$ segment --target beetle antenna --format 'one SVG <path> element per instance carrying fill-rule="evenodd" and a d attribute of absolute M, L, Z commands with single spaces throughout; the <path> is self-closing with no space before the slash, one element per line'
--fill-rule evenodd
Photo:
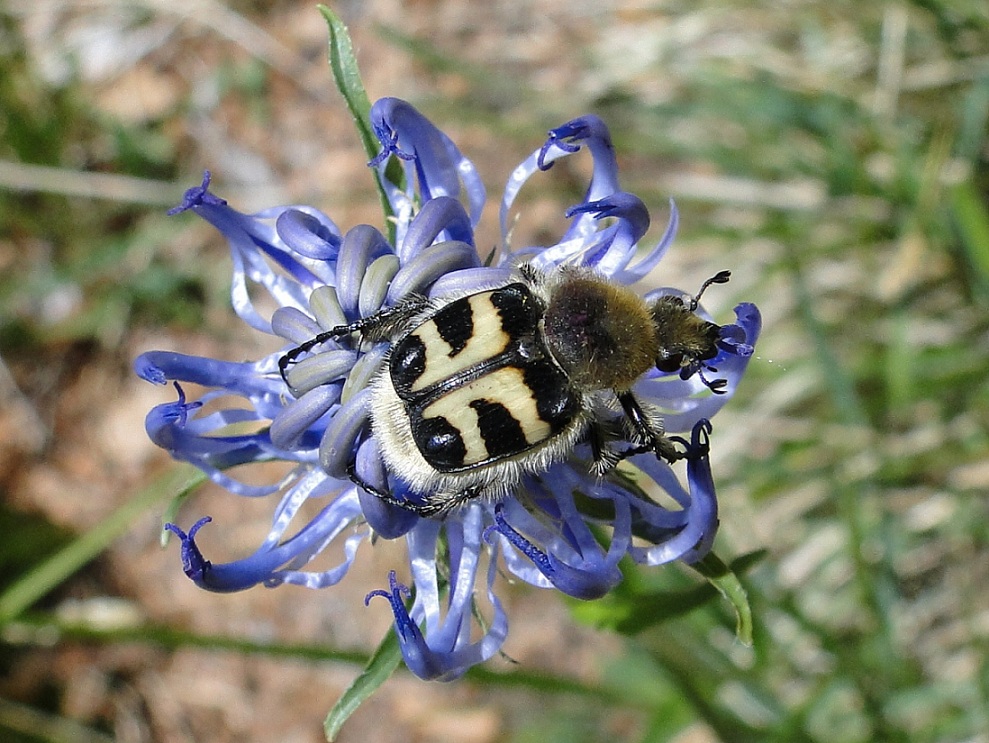
<path fill-rule="evenodd" d="M 727 283 L 730 279 L 731 273 L 728 269 L 719 272 L 715 275 L 709 278 L 703 283 L 698 292 L 692 299 L 688 310 L 692 312 L 698 307 L 700 299 L 703 294 L 708 287 L 713 284 L 722 284 Z"/>

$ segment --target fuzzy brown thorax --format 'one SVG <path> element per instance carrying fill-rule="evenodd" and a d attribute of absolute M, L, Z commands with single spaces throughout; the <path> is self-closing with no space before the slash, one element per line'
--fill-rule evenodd
<path fill-rule="evenodd" d="M 630 389 L 640 376 L 654 366 L 659 347 L 651 313 L 645 302 L 632 290 L 589 273 L 567 273 L 553 290 L 544 317 L 544 332 L 547 344 L 553 356 L 574 384 L 585 390 L 615 389 L 620 391 Z"/>

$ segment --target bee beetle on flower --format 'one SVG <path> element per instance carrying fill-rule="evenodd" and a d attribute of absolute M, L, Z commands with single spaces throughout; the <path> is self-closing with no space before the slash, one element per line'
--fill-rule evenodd
<path fill-rule="evenodd" d="M 694 315 L 702 291 L 711 283 L 725 283 L 731 275 L 726 270 L 709 279 L 688 305 L 676 296 L 662 296 L 651 307 L 634 292 L 590 270 L 564 266 L 548 274 L 524 263 L 506 286 L 460 297 L 445 297 L 433 302 L 418 294 L 369 317 L 325 331 L 280 357 L 279 369 L 288 384 L 287 368 L 302 354 L 329 341 L 341 341 L 356 332 L 362 341 L 388 341 L 391 345 L 379 373 L 371 380 L 370 423 L 387 468 L 422 500 L 402 500 L 361 480 L 351 464 L 346 468 L 353 482 L 385 501 L 424 516 L 439 516 L 474 498 L 505 498 L 527 474 L 540 474 L 568 456 L 579 441 L 589 440 L 595 472 L 603 474 L 628 456 L 652 451 L 670 462 L 685 457 L 664 434 L 659 413 L 645 409 L 630 390 L 647 370 L 700 372 L 700 363 L 715 356 L 721 327 Z M 625 413 L 622 431 L 604 393 L 610 391 Z M 619 438 L 634 444 L 620 450 L 607 450 L 608 442 Z M 716 394 L 724 380 L 703 381 Z"/>
<path fill-rule="evenodd" d="M 406 101 L 388 97 L 373 104 L 370 123 L 383 149 L 372 161 L 391 208 L 394 240 L 367 224 L 345 231 L 313 207 L 279 207 L 248 216 L 210 191 L 209 173 L 172 213 L 190 210 L 214 225 L 228 241 L 233 261 L 232 307 L 252 328 L 279 338 L 279 348 L 255 362 L 231 362 L 151 350 L 135 361 L 138 373 L 150 382 L 176 384 L 178 399 L 152 409 L 145 424 L 153 441 L 239 496 L 276 498 L 270 534 L 254 554 L 222 564 L 206 559 L 195 540 L 207 517 L 189 528 L 167 527 L 180 537 L 185 571 L 201 587 L 218 592 L 289 583 L 321 589 L 345 577 L 361 544 L 377 538 L 406 540 L 412 592 L 391 571 L 387 587 L 366 594 L 389 601 L 406 665 L 421 678 L 452 680 L 499 651 L 508 633 L 508 618 L 494 591 L 499 573 L 583 599 L 602 597 L 620 581 L 622 558 L 646 565 L 698 560 L 710 550 L 719 521 L 709 454 L 710 420 L 735 392 L 757 340 L 761 320 L 754 304 L 737 305 L 734 322 L 718 324 L 699 305 L 705 288 L 728 281 L 728 271 L 716 273 L 693 294 L 663 288 L 642 293 L 634 286 L 656 267 L 676 235 L 677 213 L 671 202 L 670 222 L 655 247 L 638 249 L 650 221 L 643 201 L 621 189 L 611 136 L 601 119 L 586 115 L 558 127 L 510 176 L 501 201 L 502 256 L 486 266 L 473 243 L 486 195 L 477 171 L 453 141 Z M 507 223 L 517 192 L 535 175 L 583 149 L 590 153 L 594 170 L 583 200 L 566 212 L 570 226 L 554 245 L 509 249 Z M 250 485 L 231 476 L 232 467 L 272 461 L 293 463 L 291 475 L 269 485 Z M 332 544 L 343 545 L 339 564 L 317 569 L 310 564 Z M 405 186 L 384 177 L 392 157 L 404 167 Z M 268 317 L 251 295 L 266 291 L 278 308 Z M 181 383 L 194 383 L 207 389 L 199 400 L 187 400 Z M 676 505 L 667 508 L 648 495 L 661 489 Z M 302 518 L 304 503 L 322 503 L 315 516 Z M 685 461 L 686 484 L 671 465 Z"/>

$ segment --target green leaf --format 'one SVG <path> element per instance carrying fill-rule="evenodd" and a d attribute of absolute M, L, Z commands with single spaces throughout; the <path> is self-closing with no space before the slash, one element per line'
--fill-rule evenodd
<path fill-rule="evenodd" d="M 696 586 L 680 590 L 665 589 L 654 591 L 643 591 L 632 586 L 632 581 L 627 580 L 607 598 L 591 602 L 572 602 L 572 611 L 579 620 L 600 627 L 608 627 L 624 635 L 638 634 L 654 626 L 685 615 L 715 599 L 719 593 L 726 595 L 725 590 L 705 574 L 705 559 L 701 564 L 692 566 L 708 578 L 709 584 Z M 718 558 L 711 556 L 730 575 L 745 572 L 765 555 L 765 551 L 758 551 L 735 558 L 730 567 L 724 565 Z M 751 615 L 746 605 L 745 614 L 749 617 L 747 634 L 751 635 Z"/>
<path fill-rule="evenodd" d="M 327 741 L 334 741 L 342 726 L 364 701 L 370 697 L 392 674 L 401 662 L 402 657 L 397 634 L 393 631 L 389 631 L 372 656 L 363 671 L 346 690 L 328 714 L 324 722 L 324 731 Z"/>
<path fill-rule="evenodd" d="M 379 153 L 381 146 L 370 123 L 370 113 L 371 103 L 363 84 L 347 27 L 330 8 L 320 5 L 319 9 L 328 24 L 329 37 L 328 58 L 335 82 L 352 115 L 361 141 L 370 160 Z M 393 213 L 378 172 L 373 170 L 385 219 L 390 233 L 394 232 L 393 223 L 388 219 Z M 404 178 L 402 168 L 392 161 L 386 171 L 387 179 L 400 188 L 404 186 Z M 393 242 L 395 234 L 389 234 Z"/>
<path fill-rule="evenodd" d="M 741 643 L 747 646 L 752 646 L 752 615 L 746 591 L 732 568 L 721 560 L 713 553 L 709 553 L 706 557 L 690 566 L 705 577 L 712 586 L 726 599 L 730 602 L 736 613 L 736 636 Z M 760 555 L 765 553 L 753 553 L 753 555 Z"/>
<path fill-rule="evenodd" d="M 711 586 L 703 585 L 697 588 L 685 591 L 669 590 L 637 594 L 631 597 L 617 597 L 590 602 L 571 603 L 573 614 L 579 620 L 597 627 L 610 628 L 623 635 L 634 635 L 656 625 L 686 614 L 715 598 L 717 594 Z"/>
<path fill-rule="evenodd" d="M 369 118 L 370 101 L 362 82 L 352 44 L 347 27 L 330 8 L 320 5 L 319 9 L 328 24 L 329 38 L 328 58 L 337 88 L 341 92 L 352 115 L 364 148 L 369 158 L 375 157 L 381 147 L 371 127 Z"/>

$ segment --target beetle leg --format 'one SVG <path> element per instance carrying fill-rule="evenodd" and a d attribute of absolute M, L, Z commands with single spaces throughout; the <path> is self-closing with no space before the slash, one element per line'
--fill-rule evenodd
<path fill-rule="evenodd" d="M 347 469 L 348 477 L 354 484 L 388 504 L 412 512 L 421 517 L 440 517 L 463 504 L 477 497 L 479 491 L 475 488 L 470 488 L 448 498 L 440 499 L 428 499 L 422 504 L 396 498 L 392 494 L 373 485 L 364 480 L 356 471 L 356 463 L 351 463 Z"/>
<path fill-rule="evenodd" d="M 637 433 L 643 443 L 622 453 L 621 459 L 647 451 L 653 451 L 660 457 L 671 463 L 684 458 L 685 454 L 679 451 L 671 440 L 661 431 L 657 432 L 651 424 L 646 414 L 630 391 L 616 392 L 619 401 L 626 416 Z"/>
<path fill-rule="evenodd" d="M 295 363 L 300 355 L 327 341 L 344 337 L 356 332 L 360 333 L 363 339 L 374 341 L 386 340 L 411 319 L 427 307 L 429 303 L 427 298 L 421 295 L 411 295 L 396 305 L 349 324 L 334 327 L 317 335 L 285 353 L 278 361 L 279 373 L 287 385 L 287 370 L 289 365 Z"/>
<path fill-rule="evenodd" d="M 603 476 L 617 465 L 624 457 L 613 448 L 609 447 L 607 443 L 613 436 L 608 436 L 607 423 L 596 419 L 589 427 L 587 433 L 588 442 L 591 448 L 593 464 L 592 471 L 598 476 Z"/>

